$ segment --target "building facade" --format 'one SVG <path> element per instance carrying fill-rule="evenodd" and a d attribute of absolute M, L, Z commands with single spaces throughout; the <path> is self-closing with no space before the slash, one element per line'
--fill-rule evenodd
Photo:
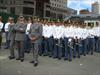
<path fill-rule="evenodd" d="M 58 18 L 56 19 L 60 18 L 60 19 L 64 17 L 67 13 L 66 4 L 67 6 L 67 0 L 50 0 L 51 12 L 51 18 Z"/>
<path fill-rule="evenodd" d="M 5 12 L 18 15 L 25 15 L 30 16 L 30 15 L 34 16 L 45 17 L 46 14 L 47 16 L 48 12 L 50 15 L 50 8 L 46 9 L 48 8 L 46 8 L 48 3 L 49 3 L 49 0 L 0 0 L 0 12 Z M 49 12 L 46 11 L 49 9 Z M 45 7 L 45 11 L 44 9 Z M 45 16 L 44 14 L 45 12 Z"/>
<path fill-rule="evenodd" d="M 79 14 L 90 14 L 91 12 L 87 9 L 83 9 L 79 11 Z"/>
<path fill-rule="evenodd" d="M 32 16 L 36 16 L 46 18 L 50 18 L 48 17 L 52 18 L 61 19 L 65 18 L 66 15 L 72 14 L 76 14 L 78 13 L 74 10 L 70 8 L 67 8 L 67 0 L 0 0 L 0 12 L 4 12 L 18 15 Z"/>
<path fill-rule="evenodd" d="M 100 2 L 98 1 L 92 4 L 92 13 L 95 14 L 100 14 Z"/>

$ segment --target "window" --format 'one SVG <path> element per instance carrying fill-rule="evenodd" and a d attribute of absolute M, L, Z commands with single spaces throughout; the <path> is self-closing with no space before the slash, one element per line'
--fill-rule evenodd
<path fill-rule="evenodd" d="M 0 9 L 6 9 L 6 7 L 0 7 Z"/>
<path fill-rule="evenodd" d="M 56 8 L 56 3 L 55 6 Z"/>
<path fill-rule="evenodd" d="M 27 7 L 23 7 L 23 14 L 28 15 L 33 15 L 34 13 L 34 8 Z"/>
<path fill-rule="evenodd" d="M 46 17 L 50 17 L 50 11 L 46 11 Z"/>
<path fill-rule="evenodd" d="M 13 4 L 12 0 L 11 2 L 10 0 L 10 4 Z"/>
<path fill-rule="evenodd" d="M 7 8 L 5 7 L 0 7 L 0 12 L 7 12 Z"/>
<path fill-rule="evenodd" d="M 11 13 L 14 14 L 15 14 L 15 7 L 11 7 L 10 10 Z"/>
<path fill-rule="evenodd" d="M 50 13 L 51 18 L 56 18 L 56 13 L 52 13 L 51 11 L 51 15 Z"/>
<path fill-rule="evenodd" d="M 3 0 L 0 0 L 1 5 L 3 2 Z"/>
<path fill-rule="evenodd" d="M 14 5 L 16 3 L 15 0 L 13 2 Z"/>
<path fill-rule="evenodd" d="M 50 8 L 50 5 L 46 5 L 47 8 Z"/>
<path fill-rule="evenodd" d="M 63 17 L 63 15 L 62 14 L 58 14 L 57 17 L 58 19 L 62 19 Z"/>
<path fill-rule="evenodd" d="M 24 4 L 30 4 L 34 5 L 34 2 L 28 1 L 24 1 Z"/>

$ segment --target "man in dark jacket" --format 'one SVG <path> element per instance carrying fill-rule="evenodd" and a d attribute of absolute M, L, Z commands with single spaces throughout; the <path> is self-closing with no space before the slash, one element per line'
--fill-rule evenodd
<path fill-rule="evenodd" d="M 33 65 L 36 66 L 38 65 L 38 55 L 39 47 L 41 43 L 42 33 L 42 25 L 39 21 L 39 19 L 34 19 L 34 22 L 32 26 L 31 24 L 31 28 L 30 31 L 29 36 L 31 40 L 32 45 L 33 57 L 33 61 L 30 62 L 35 64 Z"/>
<path fill-rule="evenodd" d="M 25 20 L 23 16 L 20 16 L 18 19 L 18 23 L 16 23 L 16 25 L 14 27 L 15 33 L 16 31 L 15 36 L 15 40 L 18 51 L 18 58 L 15 60 L 21 60 L 22 63 L 24 60 L 24 39 L 25 35 L 26 25 Z"/>

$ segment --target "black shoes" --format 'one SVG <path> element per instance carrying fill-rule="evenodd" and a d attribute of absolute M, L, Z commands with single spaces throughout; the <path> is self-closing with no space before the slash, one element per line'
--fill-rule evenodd
<path fill-rule="evenodd" d="M 91 55 L 93 55 L 93 52 L 91 52 Z"/>
<path fill-rule="evenodd" d="M 20 58 L 16 58 L 16 60 L 20 60 L 22 63 L 24 61 L 23 57 L 22 59 Z M 15 57 L 10 56 L 8 57 L 10 60 L 15 59 Z"/>
<path fill-rule="evenodd" d="M 43 56 L 48 56 L 48 54 L 44 53 Z"/>
<path fill-rule="evenodd" d="M 10 60 L 15 59 L 15 57 L 14 56 L 10 56 L 8 57 Z M 25 60 L 22 58 L 16 58 L 17 59 L 15 60 L 20 60 L 22 62 Z"/>
<path fill-rule="evenodd" d="M 34 63 L 34 67 L 37 67 L 38 65 L 38 63 Z"/>
<path fill-rule="evenodd" d="M 25 53 L 30 53 L 30 51 L 25 51 Z"/>
<path fill-rule="evenodd" d="M 76 58 L 76 56 L 73 56 L 73 58 Z"/>
<path fill-rule="evenodd" d="M 37 67 L 38 66 L 38 62 L 31 61 L 30 63 L 34 64 L 34 67 Z"/>
<path fill-rule="evenodd" d="M 8 57 L 10 60 L 15 59 L 15 57 L 10 56 Z"/>
<path fill-rule="evenodd" d="M 9 47 L 5 47 L 4 49 L 9 49 Z"/>
<path fill-rule="evenodd" d="M 16 58 L 16 60 L 20 60 L 22 62 L 25 60 L 22 58 Z"/>
<path fill-rule="evenodd" d="M 20 60 L 20 58 L 16 58 L 16 60 Z"/>
<path fill-rule="evenodd" d="M 61 60 L 60 56 L 58 59 L 59 60 Z"/>
<path fill-rule="evenodd" d="M 68 58 L 64 58 L 65 61 L 69 59 Z"/>
<path fill-rule="evenodd" d="M 34 62 L 35 61 L 31 61 L 29 62 L 33 64 Z"/>
<path fill-rule="evenodd" d="M 80 55 L 77 57 L 80 58 Z"/>
<path fill-rule="evenodd" d="M 69 59 L 69 62 L 73 61 L 71 60 L 73 59 Z"/>
<path fill-rule="evenodd" d="M 20 59 L 21 62 L 25 61 L 23 60 L 25 59 Z"/>

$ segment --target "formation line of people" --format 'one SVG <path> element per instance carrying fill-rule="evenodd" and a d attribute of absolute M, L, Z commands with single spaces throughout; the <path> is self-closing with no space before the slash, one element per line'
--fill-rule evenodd
<path fill-rule="evenodd" d="M 33 60 L 29 63 L 33 63 L 35 67 L 36 66 L 38 65 L 38 55 L 42 56 L 47 56 L 58 59 L 62 59 L 70 61 L 75 58 L 80 58 L 82 55 L 85 56 L 88 54 L 94 55 L 92 54 L 95 52 L 100 52 L 100 26 L 97 22 L 97 24 L 95 27 L 92 25 L 89 27 L 87 27 L 85 23 L 81 22 L 75 22 L 73 21 L 69 22 L 65 21 L 65 22 L 57 20 L 58 21 L 52 21 L 45 19 L 40 19 L 35 17 L 35 18 L 30 17 L 26 19 L 22 16 L 19 16 L 17 22 L 15 23 L 13 17 L 9 17 L 7 23 L 3 23 L 2 20 L 2 16 L 0 16 L 0 48 L 2 48 L 2 34 L 5 33 L 6 37 L 5 49 L 9 49 L 10 53 L 9 59 L 14 59 L 19 60 L 22 62 L 23 62 L 25 57 L 25 53 L 30 53 L 32 50 L 33 56 Z M 15 55 L 15 51 L 17 48 L 17 52 Z M 16 55 L 17 53 L 17 57 Z"/>

